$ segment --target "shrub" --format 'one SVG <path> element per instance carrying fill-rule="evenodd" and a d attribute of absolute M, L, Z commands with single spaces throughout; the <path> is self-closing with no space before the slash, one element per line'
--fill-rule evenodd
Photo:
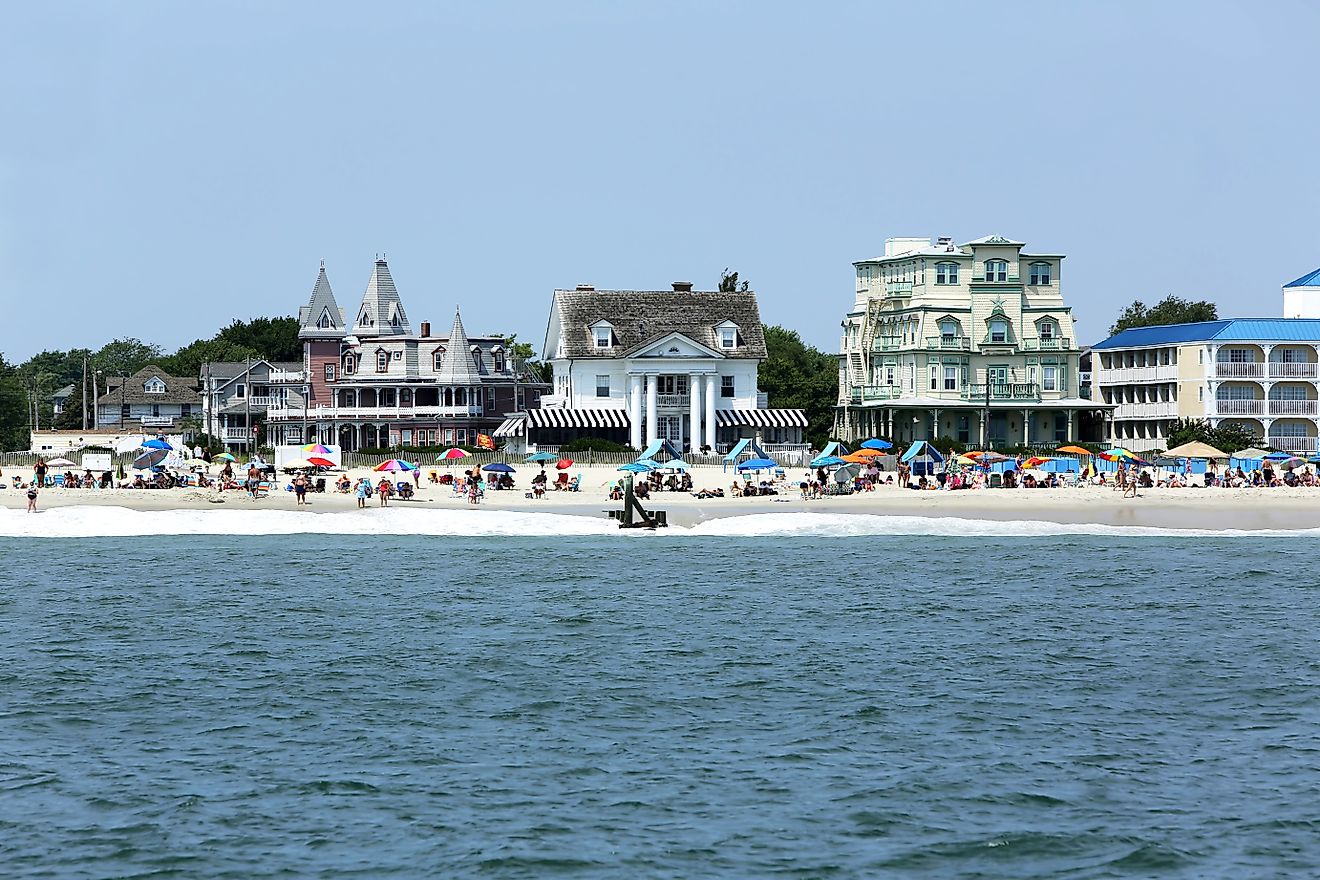
<path fill-rule="evenodd" d="M 560 452 L 596 451 L 601 452 L 632 453 L 638 452 L 631 447 L 605 439 L 586 437 L 571 441 L 560 446 Z"/>

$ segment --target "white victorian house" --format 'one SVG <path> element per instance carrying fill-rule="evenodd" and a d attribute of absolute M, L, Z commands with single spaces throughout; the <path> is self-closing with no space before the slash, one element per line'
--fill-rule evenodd
<path fill-rule="evenodd" d="M 768 409 L 757 387 L 758 367 L 767 354 L 755 293 L 694 291 L 690 282 L 676 282 L 669 291 L 605 291 L 586 286 L 554 292 L 543 356 L 554 368 L 553 394 L 541 396 L 541 407 L 512 415 L 497 431 L 496 437 L 521 438 L 536 446 L 553 446 L 586 436 L 607 439 L 641 449 L 660 439 L 687 451 L 718 450 L 749 437 L 771 446 L 802 446 L 806 418 L 802 411 Z"/>

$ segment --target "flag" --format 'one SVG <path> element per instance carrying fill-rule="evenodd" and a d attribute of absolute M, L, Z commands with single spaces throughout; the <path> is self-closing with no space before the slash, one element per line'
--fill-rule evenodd
<path fill-rule="evenodd" d="M 476 444 L 478 448 L 492 450 L 496 448 L 493 438 L 489 434 L 479 433 L 477 436 Z"/>

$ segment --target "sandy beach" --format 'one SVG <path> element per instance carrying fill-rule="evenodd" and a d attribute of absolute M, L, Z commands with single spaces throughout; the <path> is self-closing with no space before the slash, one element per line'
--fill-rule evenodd
<path fill-rule="evenodd" d="M 1299 530 L 1320 527 L 1320 489 L 1292 488 L 1254 489 L 1146 489 L 1133 500 L 1108 487 L 1093 486 L 1053 489 L 918 491 L 883 485 L 872 492 L 805 500 L 794 485 L 778 497 L 698 499 L 687 493 L 661 492 L 642 503 L 649 509 L 666 510 L 671 525 L 688 527 L 709 519 L 767 513 L 822 513 L 933 517 L 1183 529 Z M 284 510 L 306 513 L 356 511 L 356 498 L 339 493 L 309 494 L 307 506 L 300 507 L 281 481 L 279 490 L 255 501 L 241 491 L 220 492 L 192 489 L 148 490 L 100 490 L 47 488 L 40 493 L 40 509 L 72 506 L 116 506 L 141 511 L 193 509 Z M 574 468 L 572 474 L 581 476 L 581 492 L 547 491 L 541 499 L 526 498 L 526 489 L 536 470 L 520 466 L 515 490 L 487 491 L 478 509 L 552 513 L 605 519 L 607 510 L 621 507 L 608 499 L 608 485 L 619 476 L 611 467 Z M 390 509 L 474 509 L 446 485 L 431 485 L 425 476 L 413 501 L 390 500 Z M 728 490 L 735 477 L 717 467 L 694 467 L 694 486 Z M 0 507 L 21 511 L 26 507 L 25 494 L 7 483 L 0 493 Z M 369 516 L 380 507 L 373 497 L 361 515 Z M 352 470 L 349 477 L 381 476 L 366 470 Z M 462 473 L 460 467 L 438 471 Z"/>

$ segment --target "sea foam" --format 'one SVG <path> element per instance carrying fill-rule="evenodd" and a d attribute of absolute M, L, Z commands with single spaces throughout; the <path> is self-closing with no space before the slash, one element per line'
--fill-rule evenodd
<path fill-rule="evenodd" d="M 143 511 L 111 506 L 72 506 L 47 509 L 35 515 L 19 510 L 0 510 L 0 538 L 80 538 L 157 536 L 331 535 L 569 537 L 616 535 L 625 536 L 751 538 L 926 536 L 955 538 L 1087 536 L 1188 538 L 1291 537 L 1320 535 L 1320 529 L 1290 530 L 1235 530 L 1179 529 L 1021 520 L 994 520 L 953 517 L 795 512 L 751 514 L 710 518 L 690 528 L 674 526 L 651 533 L 640 530 L 622 532 L 610 519 L 551 513 L 469 509 L 424 510 L 391 508 L 317 513 L 281 510 L 185 510 Z"/>

